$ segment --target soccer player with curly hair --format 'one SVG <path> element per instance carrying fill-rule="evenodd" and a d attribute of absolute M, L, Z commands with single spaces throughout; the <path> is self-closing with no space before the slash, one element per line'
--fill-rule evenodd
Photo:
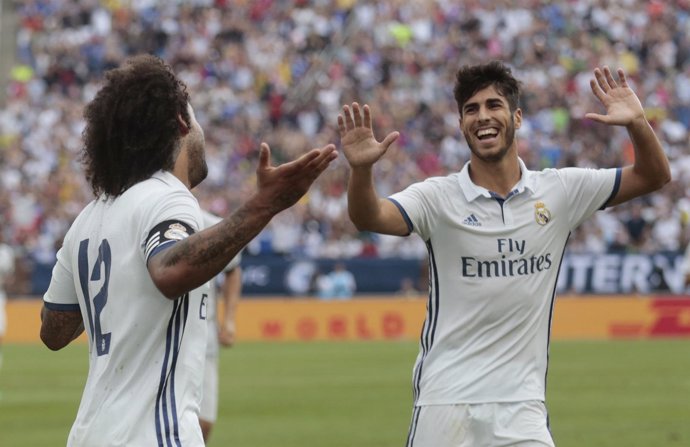
<path fill-rule="evenodd" d="M 185 85 L 163 61 L 149 54 L 129 58 L 122 66 L 106 73 L 104 85 L 86 108 L 83 157 L 85 173 L 96 197 L 79 215 L 70 228 L 59 251 L 42 312 L 41 340 L 52 350 L 62 349 L 87 328 L 90 356 L 89 371 L 79 410 L 67 440 L 69 446 L 152 445 L 204 446 L 198 411 L 206 348 L 208 284 L 277 213 L 297 202 L 336 156 L 334 145 L 312 150 L 293 161 L 275 167 L 271 165 L 269 146 L 262 144 L 259 157 L 256 192 L 232 214 L 211 227 L 204 229 L 200 207 L 190 190 L 206 177 L 204 134 L 195 117 Z"/>

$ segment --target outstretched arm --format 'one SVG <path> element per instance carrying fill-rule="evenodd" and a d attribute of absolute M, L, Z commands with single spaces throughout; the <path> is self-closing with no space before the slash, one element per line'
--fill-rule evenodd
<path fill-rule="evenodd" d="M 405 235 L 409 233 L 406 223 L 397 207 L 388 200 L 380 198 L 376 193 L 373 181 L 373 166 L 385 153 L 389 147 L 399 136 L 399 132 L 393 132 L 386 136 L 382 142 L 378 142 L 373 136 L 371 113 L 368 105 L 363 105 L 363 117 L 358 103 L 352 103 L 352 113 L 349 106 L 345 105 L 342 114 L 338 116 L 338 125 L 341 138 L 342 149 L 351 168 L 351 172 L 348 187 L 348 209 L 350 218 L 358 229 L 393 235 Z"/>
<path fill-rule="evenodd" d="M 328 145 L 320 149 L 314 149 L 293 161 L 273 168 L 270 163 L 270 150 L 267 144 L 262 143 L 259 164 L 257 169 L 258 189 L 238 210 L 215 225 L 178 242 L 152 257 L 148 263 L 148 270 L 155 285 L 167 298 L 174 299 L 202 285 L 220 272 L 240 250 L 248 244 L 268 223 L 274 215 L 296 203 L 308 190 L 315 180 L 337 156 L 334 145 Z"/>
<path fill-rule="evenodd" d="M 603 71 L 598 68 L 594 70 L 595 79 L 590 80 L 590 85 L 594 94 L 606 108 L 606 114 L 588 113 L 584 116 L 590 119 L 609 125 L 616 125 L 625 126 L 629 134 L 634 147 L 635 157 L 634 165 L 623 167 L 620 188 L 615 196 L 608 205 L 616 205 L 659 189 L 671 180 L 670 167 L 660 142 L 646 118 L 640 101 L 628 84 L 623 69 L 618 69 L 618 83 L 613 77 L 609 68 L 604 66 Z"/>

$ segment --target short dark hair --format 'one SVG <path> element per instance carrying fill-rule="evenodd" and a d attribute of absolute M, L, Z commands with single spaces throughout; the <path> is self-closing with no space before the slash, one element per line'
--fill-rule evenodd
<path fill-rule="evenodd" d="M 184 83 L 178 79 L 169 66 L 158 57 L 151 55 L 139 55 L 129 58 L 121 67 L 106 72 L 104 84 L 95 97 L 85 108 L 84 115 L 86 126 L 83 132 L 83 147 L 81 160 L 85 168 L 85 173 L 95 195 L 118 196 L 135 184 L 148 178 L 159 170 L 172 170 L 182 134 L 178 121 L 180 115 L 187 125 L 191 125 L 191 118 L 188 111 L 189 94 Z"/>
<path fill-rule="evenodd" d="M 495 60 L 484 64 L 460 67 L 456 75 L 456 82 L 454 88 L 454 96 L 458 106 L 460 116 L 462 116 L 462 107 L 471 97 L 479 91 L 492 85 L 507 99 L 511 111 L 515 111 L 519 107 L 520 93 L 520 83 L 513 75 L 511 69 L 500 61 Z"/>

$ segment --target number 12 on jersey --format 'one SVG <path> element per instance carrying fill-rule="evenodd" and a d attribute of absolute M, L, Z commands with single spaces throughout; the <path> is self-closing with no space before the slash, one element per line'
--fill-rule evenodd
<path fill-rule="evenodd" d="M 107 303 L 111 263 L 111 250 L 107 239 L 102 240 L 98 249 L 98 255 L 89 275 L 88 249 L 89 239 L 81 240 L 79 247 L 78 262 L 79 278 L 88 318 L 88 323 L 90 331 L 91 337 L 94 342 L 98 356 L 109 354 L 111 336 L 111 332 L 104 334 L 102 332 L 100 317 L 101 313 Z M 102 280 L 101 288 L 92 299 L 89 290 L 89 282 L 96 282 Z"/>

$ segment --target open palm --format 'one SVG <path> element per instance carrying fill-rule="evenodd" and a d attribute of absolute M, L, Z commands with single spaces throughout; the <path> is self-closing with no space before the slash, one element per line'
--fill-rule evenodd
<path fill-rule="evenodd" d="M 353 103 L 351 108 L 347 105 L 343 106 L 343 113 L 338 116 L 338 124 L 341 140 L 342 149 L 351 167 L 363 167 L 372 165 L 383 156 L 389 147 L 399 136 L 399 132 L 393 132 L 386 136 L 382 142 L 378 142 L 375 138 L 373 132 L 371 114 L 368 105 L 363 106 L 363 116 L 358 103 Z"/>
<path fill-rule="evenodd" d="M 266 143 L 262 143 L 260 151 L 259 164 L 256 171 L 257 175 L 258 194 L 274 212 L 278 212 L 293 205 L 306 193 L 313 183 L 337 156 L 334 145 L 330 144 L 318 149 L 314 149 L 294 160 L 275 167 L 271 165 L 270 156 L 270 148 Z"/>
<path fill-rule="evenodd" d="M 598 68 L 594 70 L 595 79 L 590 80 L 590 85 L 593 92 L 606 109 L 606 114 L 588 113 L 585 116 L 590 119 L 606 124 L 613 125 L 628 125 L 634 120 L 644 116 L 644 110 L 637 96 L 629 86 L 627 82 L 625 74 L 622 69 L 618 69 L 617 73 L 619 78 L 619 82 L 615 81 L 609 68 L 604 66 L 603 71 Z"/>

